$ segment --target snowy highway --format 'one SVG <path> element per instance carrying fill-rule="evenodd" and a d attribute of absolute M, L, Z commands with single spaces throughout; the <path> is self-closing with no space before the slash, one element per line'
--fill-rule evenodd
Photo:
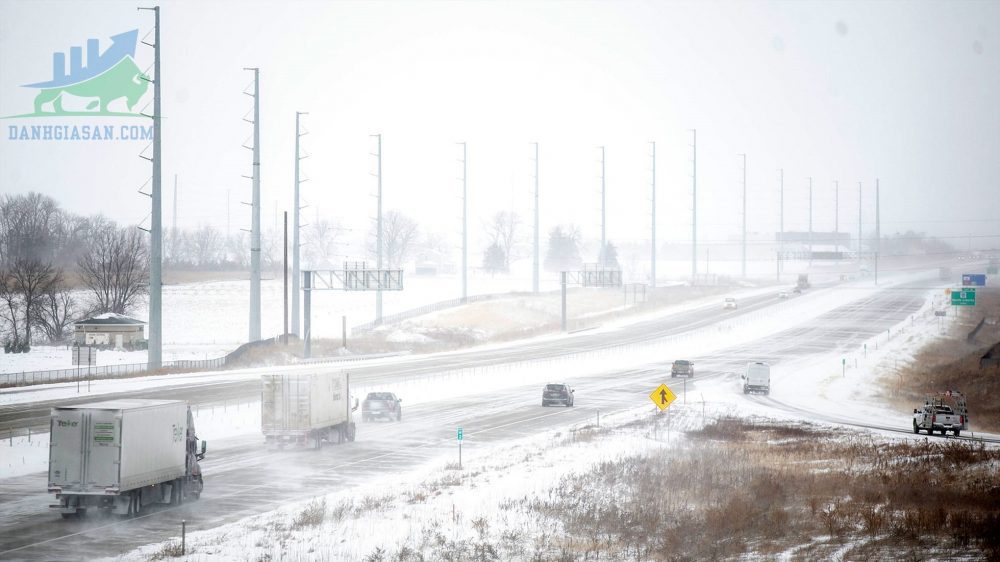
<path fill-rule="evenodd" d="M 435 463 L 458 461 L 454 430 L 464 427 L 466 455 L 489 454 L 490 447 L 540 433 L 566 430 L 596 421 L 598 409 L 603 413 L 647 407 L 649 390 L 666 381 L 684 402 L 731 402 L 743 410 L 763 414 L 773 412 L 830 423 L 864 422 L 832 404 L 824 407 L 813 380 L 798 381 L 800 367 L 856 351 L 863 343 L 912 318 L 927 302 L 928 282 L 919 280 L 888 285 L 880 289 L 840 286 L 781 301 L 769 294 L 741 301 L 741 309 L 727 312 L 714 304 L 624 327 L 477 350 L 399 359 L 383 365 L 350 368 L 353 384 L 362 388 L 405 386 L 402 423 L 361 423 L 356 443 L 325 446 L 321 451 L 268 451 L 256 431 L 215 439 L 202 428 L 199 436 L 209 440 L 209 453 L 203 464 L 206 489 L 201 499 L 178 507 L 153 508 L 133 520 L 94 516 L 81 520 L 63 520 L 47 510 L 46 474 L 38 472 L 1 480 L 0 559 L 68 559 L 113 556 L 177 535 L 183 518 L 191 531 L 217 527 L 288 503 L 417 470 Z M 168 386 L 116 395 L 179 398 L 198 404 L 257 397 L 260 383 L 252 379 L 185 388 Z M 775 391 L 771 397 L 743 396 L 735 373 L 749 360 L 769 361 L 774 368 Z M 575 408 L 541 408 L 540 385 L 548 380 L 571 383 L 577 391 Z M 46 419 L 51 402 L 4 407 L 4 424 Z M 697 365 L 697 378 L 684 382 L 669 380 L 669 363 L 686 348 Z M 522 378 L 504 364 L 540 361 L 550 372 Z M 580 368 L 573 356 L 604 349 L 589 370 Z M 433 374 L 469 369 L 437 382 Z M 462 392 L 438 394 L 435 388 L 459 386 Z M 490 384 L 487 377 L 510 377 L 508 384 Z"/>

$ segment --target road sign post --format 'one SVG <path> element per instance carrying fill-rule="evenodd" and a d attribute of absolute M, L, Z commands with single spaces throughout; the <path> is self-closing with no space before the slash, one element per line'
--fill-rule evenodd
<path fill-rule="evenodd" d="M 651 400 L 661 411 L 666 410 L 677 397 L 665 384 L 660 384 L 649 396 Z"/>
<path fill-rule="evenodd" d="M 463 434 L 463 430 L 460 426 L 457 430 L 458 449 L 459 461 L 459 470 L 463 469 L 462 468 L 462 443 L 464 435 Z"/>

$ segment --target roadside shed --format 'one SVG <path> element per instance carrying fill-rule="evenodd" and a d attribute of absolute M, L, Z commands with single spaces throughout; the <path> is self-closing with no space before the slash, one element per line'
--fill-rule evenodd
<path fill-rule="evenodd" d="M 74 323 L 74 345 L 88 345 L 121 349 L 130 349 L 141 348 L 145 345 L 144 330 L 145 322 L 113 313 L 107 313 L 88 318 Z"/>

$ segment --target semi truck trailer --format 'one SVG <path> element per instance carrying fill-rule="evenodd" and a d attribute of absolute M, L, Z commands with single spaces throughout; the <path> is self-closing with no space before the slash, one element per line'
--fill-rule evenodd
<path fill-rule="evenodd" d="M 207 442 L 201 441 L 200 452 L 191 411 L 185 402 L 173 400 L 121 399 L 55 408 L 51 410 L 48 491 L 56 495 L 58 503 L 49 506 L 66 518 L 85 515 L 88 510 L 99 510 L 121 515 L 137 515 L 147 505 L 159 503 L 178 505 L 188 498 L 197 499 L 203 490 L 203 481 L 199 461 L 204 458 Z"/>
<path fill-rule="evenodd" d="M 271 374 L 262 376 L 261 422 L 266 444 L 272 448 L 283 448 L 287 445 L 320 448 L 323 442 L 339 443 L 355 440 L 356 426 L 352 414 L 357 408 L 359 402 L 350 395 L 349 375 L 345 373 L 329 373 L 325 374 Z"/>

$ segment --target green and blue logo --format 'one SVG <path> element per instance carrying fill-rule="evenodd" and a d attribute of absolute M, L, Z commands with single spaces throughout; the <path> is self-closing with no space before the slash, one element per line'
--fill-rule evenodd
<path fill-rule="evenodd" d="M 134 61 L 138 29 L 111 36 L 111 44 L 101 53 L 99 39 L 91 38 L 86 41 L 86 60 L 81 46 L 72 46 L 69 51 L 69 63 L 67 67 L 66 53 L 54 52 L 52 56 L 52 79 L 21 86 L 36 90 L 32 112 L 5 117 L 4 119 L 68 117 L 106 117 L 127 118 L 144 117 L 138 108 L 139 103 L 151 88 L 151 82 Z M 104 124 L 46 124 L 8 125 L 8 140 L 151 140 L 153 126 L 137 125 L 116 126 Z"/>

